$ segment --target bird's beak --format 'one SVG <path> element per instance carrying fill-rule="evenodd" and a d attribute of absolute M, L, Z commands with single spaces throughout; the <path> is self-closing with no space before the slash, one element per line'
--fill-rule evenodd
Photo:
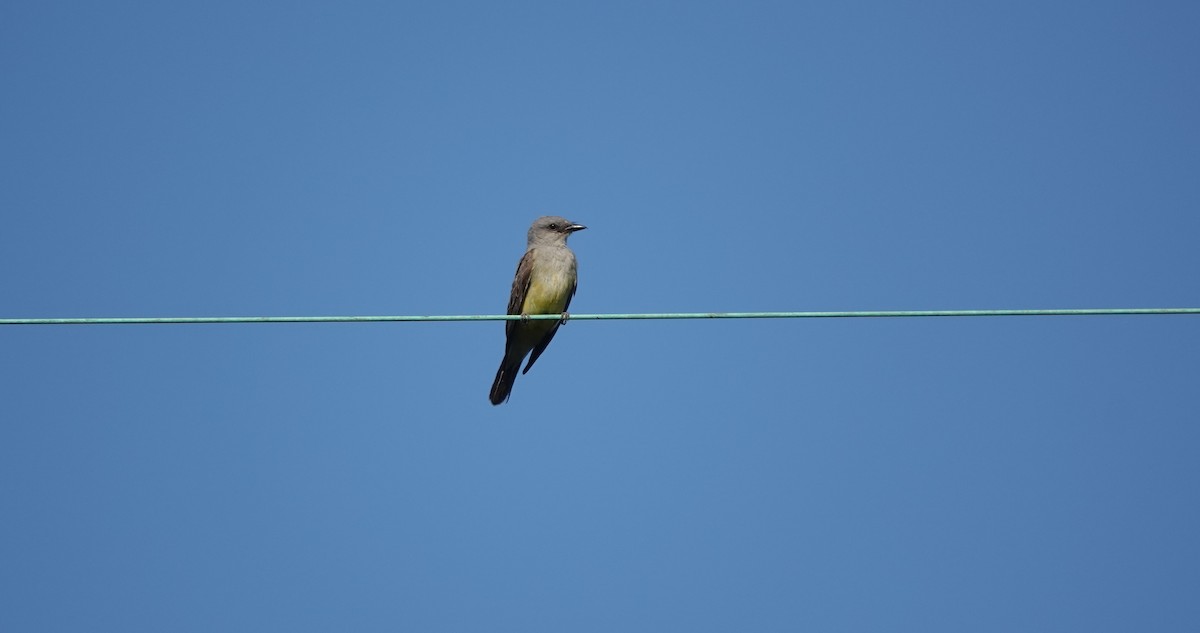
<path fill-rule="evenodd" d="M 583 225 L 579 224 L 572 224 L 567 227 L 568 232 L 572 233 L 577 231 L 586 229 L 587 227 Z"/>

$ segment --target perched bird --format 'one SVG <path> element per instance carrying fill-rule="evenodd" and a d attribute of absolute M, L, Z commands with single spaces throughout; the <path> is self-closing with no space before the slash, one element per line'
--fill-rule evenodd
<path fill-rule="evenodd" d="M 562 314 L 563 318 L 558 320 L 532 320 L 526 319 L 506 321 L 506 340 L 505 353 L 488 396 L 493 405 L 498 405 L 508 400 L 523 359 L 532 352 L 528 363 L 521 373 L 526 373 L 546 348 L 567 316 L 567 310 L 577 287 L 577 268 L 575 255 L 567 246 L 568 235 L 587 227 L 556 216 L 547 216 L 536 219 L 528 231 L 528 247 L 518 265 L 506 314 L 527 316 L 537 314 Z"/>

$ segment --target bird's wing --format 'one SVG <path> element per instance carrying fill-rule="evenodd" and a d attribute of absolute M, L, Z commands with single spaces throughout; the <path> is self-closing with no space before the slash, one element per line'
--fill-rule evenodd
<path fill-rule="evenodd" d="M 527 373 L 537 359 L 550 343 L 562 321 L 556 321 L 553 326 L 540 341 L 536 344 L 531 353 L 530 358 L 521 374 Z M 576 278 L 569 293 L 563 308 L 564 314 L 568 311 L 570 303 L 577 289 L 577 280 Z"/>
<path fill-rule="evenodd" d="M 509 315 L 521 314 L 532 276 L 533 258 L 533 250 L 527 250 L 519 262 L 513 282 L 507 311 Z M 506 335 L 511 339 L 513 329 L 521 322 L 513 320 L 506 321 Z"/>

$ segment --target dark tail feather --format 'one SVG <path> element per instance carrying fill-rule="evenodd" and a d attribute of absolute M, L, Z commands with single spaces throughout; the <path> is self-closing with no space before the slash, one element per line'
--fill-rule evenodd
<path fill-rule="evenodd" d="M 522 359 L 518 359 L 516 364 L 508 364 L 506 359 L 502 361 L 498 370 L 489 395 L 490 400 L 493 405 L 498 405 L 508 400 L 520 368 L 520 363 Z"/>

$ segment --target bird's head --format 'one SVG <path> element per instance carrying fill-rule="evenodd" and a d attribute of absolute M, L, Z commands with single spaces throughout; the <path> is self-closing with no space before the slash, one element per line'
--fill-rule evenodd
<path fill-rule="evenodd" d="M 567 237 L 572 233 L 587 228 L 584 226 L 570 221 L 558 216 L 543 216 L 534 221 L 529 231 L 528 238 L 530 244 L 537 243 L 547 243 L 560 242 L 565 243 Z"/>

